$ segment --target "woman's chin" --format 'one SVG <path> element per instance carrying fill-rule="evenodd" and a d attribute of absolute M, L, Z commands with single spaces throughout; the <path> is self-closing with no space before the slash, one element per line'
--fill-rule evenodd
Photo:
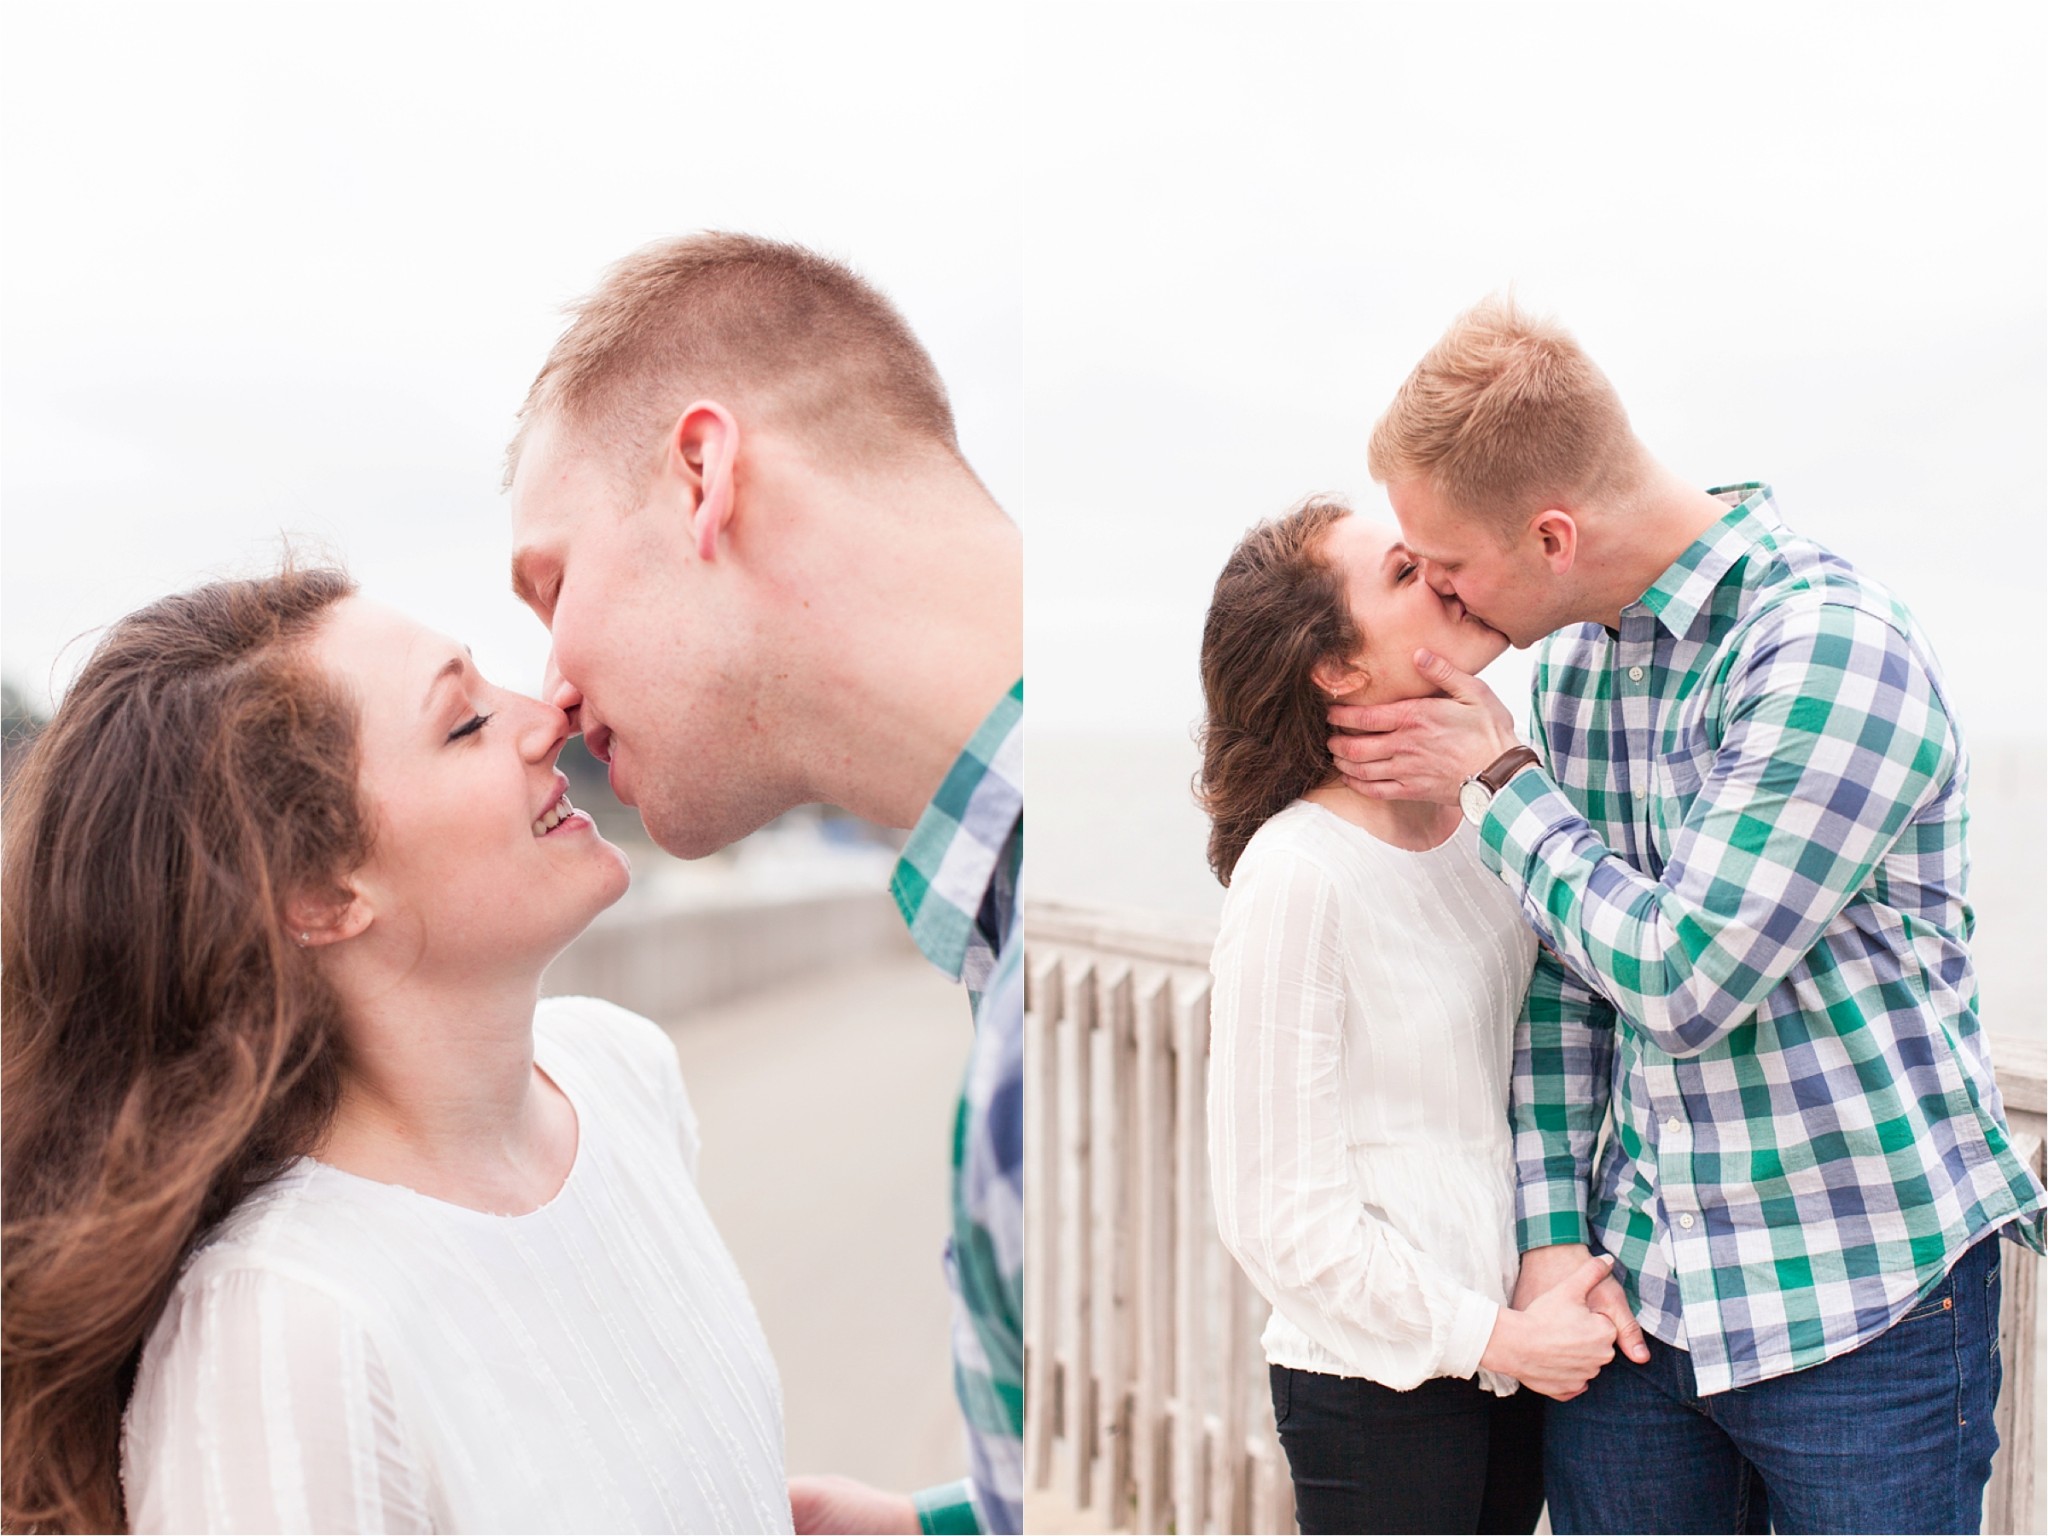
<path fill-rule="evenodd" d="M 1459 622 L 1459 650 L 1448 657 L 1462 670 L 1475 676 L 1509 649 L 1511 644 L 1507 636 L 1469 616 Z"/>
<path fill-rule="evenodd" d="M 599 836 L 600 849 L 615 863 L 615 873 L 609 873 L 603 888 L 604 893 L 592 917 L 614 905 L 624 896 L 631 883 L 631 865 L 629 855 L 621 848 Z"/>

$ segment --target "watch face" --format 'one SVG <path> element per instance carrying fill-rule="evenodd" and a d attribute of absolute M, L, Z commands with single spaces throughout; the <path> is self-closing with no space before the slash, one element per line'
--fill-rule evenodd
<path fill-rule="evenodd" d="M 1463 815 L 1471 823 L 1476 826 L 1483 822 L 1493 796 L 1486 786 L 1475 778 L 1463 782 L 1460 791 L 1460 804 Z"/>

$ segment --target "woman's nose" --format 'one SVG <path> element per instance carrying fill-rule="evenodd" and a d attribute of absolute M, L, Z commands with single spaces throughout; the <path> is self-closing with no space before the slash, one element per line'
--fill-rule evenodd
<path fill-rule="evenodd" d="M 550 761 L 569 737 L 575 733 L 568 713 L 557 704 L 540 700 L 526 700 L 520 737 L 521 753 L 527 760 L 538 763 Z"/>

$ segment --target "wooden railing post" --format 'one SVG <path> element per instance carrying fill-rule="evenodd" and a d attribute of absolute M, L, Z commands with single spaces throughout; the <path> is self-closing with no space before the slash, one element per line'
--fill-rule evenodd
<path fill-rule="evenodd" d="M 1210 1203 L 1206 1127 L 1210 925 L 1032 903 L 1027 908 L 1026 1454 L 1028 1487 L 1060 1501 L 1087 1527 L 1148 1532 L 1293 1531 L 1292 1486 L 1274 1427 L 1258 1333 L 1266 1308 L 1219 1244 Z M 2007 1243 L 2001 1333 L 2005 1380 L 1998 1416 L 2001 1445 L 1986 1498 L 1986 1532 L 2044 1531 L 2042 1261 Z M 2041 1171 L 2044 1101 L 2041 1045 L 2000 1037 L 1997 1075 L 2017 1144 Z"/>

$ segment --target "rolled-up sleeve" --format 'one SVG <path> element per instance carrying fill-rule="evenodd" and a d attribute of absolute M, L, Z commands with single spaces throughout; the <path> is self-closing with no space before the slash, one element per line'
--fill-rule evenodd
<path fill-rule="evenodd" d="M 1805 957 L 1918 813 L 1953 773 L 1958 751 L 1949 719 L 1925 663 L 1898 628 L 1855 606 L 1816 600 L 1774 608 L 1743 646 L 1715 720 L 1719 743 L 1688 806 L 1660 878 L 1645 874 L 1608 849 L 1544 771 L 1519 773 L 1495 798 L 1481 829 L 1483 857 L 1516 886 L 1529 921 L 1573 969 L 1591 978 L 1629 1024 L 1673 1057 L 1696 1056 L 1751 1019 L 1762 999 Z"/>

